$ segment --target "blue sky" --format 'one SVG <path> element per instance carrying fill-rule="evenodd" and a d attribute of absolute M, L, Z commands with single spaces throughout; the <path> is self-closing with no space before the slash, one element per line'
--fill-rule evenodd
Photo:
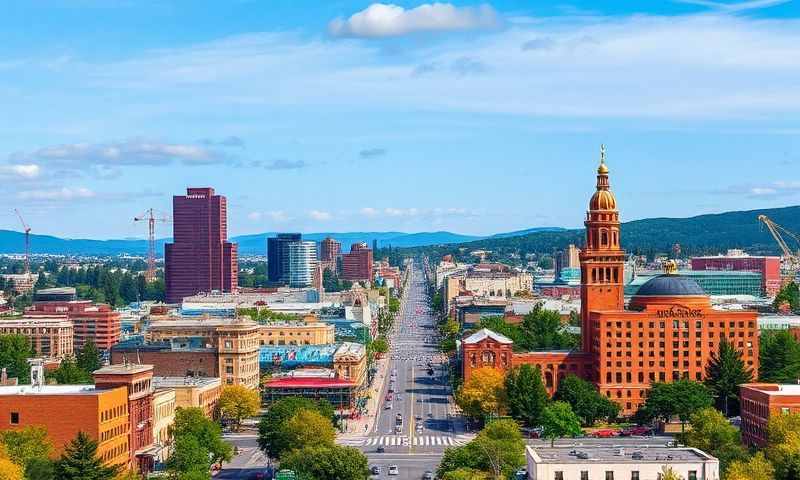
<path fill-rule="evenodd" d="M 593 183 L 600 142 L 607 144 L 612 181 L 625 220 L 800 204 L 800 1 L 754 0 L 732 2 L 692 1 L 454 2 L 450 3 L 269 0 L 192 1 L 148 0 L 25 0 L 6 5 L 0 20 L 0 169 L 8 212 L 0 217 L 0 228 L 20 229 L 11 208 L 20 208 L 34 232 L 73 237 L 108 238 L 143 236 L 145 226 L 132 223 L 132 217 L 150 207 L 169 212 L 172 196 L 191 186 L 212 186 L 229 199 L 229 224 L 232 235 L 268 231 L 441 230 L 485 235 L 535 226 L 580 226 Z"/>

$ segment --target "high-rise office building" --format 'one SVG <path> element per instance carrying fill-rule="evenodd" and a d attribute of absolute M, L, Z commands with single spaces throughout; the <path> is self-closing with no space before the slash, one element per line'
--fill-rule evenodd
<path fill-rule="evenodd" d="M 301 241 L 301 233 L 280 233 L 275 237 L 271 237 L 267 239 L 267 276 L 269 281 L 275 283 L 288 283 L 289 279 L 289 257 L 288 244 Z"/>
<path fill-rule="evenodd" d="M 215 195 L 213 188 L 188 188 L 186 196 L 173 196 L 173 242 L 165 244 L 165 268 L 166 300 L 170 303 L 177 303 L 187 296 L 215 290 L 227 292 L 235 291 L 238 286 L 238 273 L 237 244 L 227 242 L 227 205 L 225 196 Z"/>
<path fill-rule="evenodd" d="M 363 242 L 352 244 L 350 252 L 342 256 L 342 278 L 351 281 L 369 281 L 372 279 L 373 257 L 373 251 Z"/>
<path fill-rule="evenodd" d="M 290 287 L 301 288 L 310 286 L 313 282 L 317 260 L 317 255 L 316 242 L 310 241 L 297 241 L 286 244 L 288 252 L 288 282 Z"/>
<path fill-rule="evenodd" d="M 331 237 L 327 237 L 320 242 L 320 260 L 323 262 L 335 262 L 341 254 L 341 243 Z"/>

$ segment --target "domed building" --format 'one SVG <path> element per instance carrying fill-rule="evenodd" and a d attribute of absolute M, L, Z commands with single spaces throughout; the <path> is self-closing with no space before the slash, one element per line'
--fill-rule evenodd
<path fill-rule="evenodd" d="M 710 298 L 693 279 L 676 274 L 675 264 L 666 264 L 665 273 L 644 283 L 625 306 L 623 268 L 626 255 L 621 246 L 620 222 L 616 199 L 610 188 L 608 167 L 603 146 L 597 174 L 596 190 L 590 200 L 585 222 L 586 230 L 585 246 L 581 250 L 581 349 L 577 351 L 560 351 L 513 353 L 509 360 L 502 361 L 512 350 L 512 342 L 505 337 L 499 341 L 490 332 L 462 339 L 463 371 L 466 380 L 473 369 L 488 366 L 504 370 L 523 364 L 534 364 L 541 368 L 546 387 L 551 394 L 557 390 L 558 381 L 571 372 L 595 383 L 601 393 L 620 404 L 622 415 L 632 415 L 644 401 L 647 391 L 654 382 L 674 381 L 682 378 L 703 381 L 706 367 L 724 338 L 741 352 L 743 360 L 756 377 L 758 370 L 758 332 L 756 311 L 725 311 L 712 308 Z"/>

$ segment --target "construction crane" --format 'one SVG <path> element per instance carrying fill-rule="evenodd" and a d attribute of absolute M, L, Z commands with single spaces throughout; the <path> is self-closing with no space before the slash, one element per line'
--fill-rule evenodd
<path fill-rule="evenodd" d="M 30 233 L 31 229 L 26 223 L 18 209 L 14 209 L 14 210 L 22 225 L 24 231 L 25 245 L 24 269 L 24 273 L 29 276 L 30 274 L 30 263 L 29 259 L 30 241 Z"/>
<path fill-rule="evenodd" d="M 157 212 L 152 207 L 140 215 L 133 218 L 135 222 L 143 221 L 147 221 L 148 225 L 148 241 L 147 270 L 144 278 L 149 282 L 156 280 L 155 267 L 155 222 L 168 222 L 171 220 L 166 216 L 158 216 Z"/>
<path fill-rule="evenodd" d="M 786 265 L 786 270 L 792 280 L 800 268 L 800 250 L 793 252 L 789 247 L 783 236 L 785 235 L 793 239 L 800 245 L 800 236 L 788 230 L 775 222 L 765 215 L 759 215 L 758 220 L 764 224 L 778 244 L 783 254 Z"/>

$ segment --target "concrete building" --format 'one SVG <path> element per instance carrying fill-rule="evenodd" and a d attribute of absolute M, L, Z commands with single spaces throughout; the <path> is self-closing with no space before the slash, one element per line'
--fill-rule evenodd
<path fill-rule="evenodd" d="M 173 424 L 175 420 L 175 414 L 177 405 L 176 400 L 176 391 L 172 389 L 156 389 L 153 395 L 153 434 L 154 448 L 159 451 L 156 454 L 156 460 L 162 463 L 167 460 L 170 452 L 169 446 L 171 442 L 170 428 Z"/>
<path fill-rule="evenodd" d="M 312 369 L 297 369 L 280 376 L 274 376 L 266 382 L 263 391 L 263 401 L 267 405 L 288 397 L 302 397 L 316 400 L 325 399 L 338 409 L 349 409 L 354 406 L 359 388 L 355 382 L 346 379 L 338 378 L 333 370 L 320 368 Z"/>
<path fill-rule="evenodd" d="M 38 279 L 39 274 L 31 273 L 26 274 L 3 274 L 2 277 L 8 282 L 12 282 L 14 290 L 22 294 L 31 292 Z"/>
<path fill-rule="evenodd" d="M 225 196 L 215 195 L 214 188 L 187 188 L 187 196 L 173 196 L 173 242 L 165 244 L 165 277 L 166 297 L 167 303 L 180 303 L 184 297 L 199 293 L 218 290 L 227 292 L 236 291 L 238 284 L 238 272 L 237 245 L 229 242 L 227 236 L 227 202 Z"/>
<path fill-rule="evenodd" d="M 567 248 L 558 252 L 554 257 L 555 277 L 555 282 L 562 284 L 580 284 L 580 249 L 571 243 Z"/>
<path fill-rule="evenodd" d="M 260 325 L 259 329 L 260 333 L 260 345 L 321 345 L 334 343 L 335 339 L 335 329 L 334 325 L 318 321 L 316 316 L 309 316 L 310 321 L 280 322 L 271 322 Z"/>
<path fill-rule="evenodd" d="M 65 315 L 73 323 L 74 347 L 76 351 L 81 350 L 88 340 L 92 340 L 98 349 L 107 351 L 119 341 L 121 333 L 121 313 L 114 311 L 108 304 L 96 304 L 89 300 L 77 300 L 75 288 L 69 287 L 65 288 L 53 288 L 40 290 L 35 293 L 33 305 L 25 310 L 26 316 L 38 316 Z"/>
<path fill-rule="evenodd" d="M 352 244 L 349 253 L 342 255 L 342 272 L 341 276 L 343 279 L 355 282 L 358 281 L 366 281 L 368 282 L 372 280 L 373 257 L 373 251 L 363 242 Z"/>
<path fill-rule="evenodd" d="M 527 272 L 514 271 L 506 265 L 498 264 L 485 264 L 470 265 L 463 273 L 448 275 L 443 281 L 443 295 L 446 312 L 451 310 L 453 299 L 462 295 L 468 295 L 478 297 L 486 297 L 490 299 L 509 299 L 520 292 L 532 292 L 533 286 L 533 275 Z"/>
<path fill-rule="evenodd" d="M 312 285 L 315 273 L 315 268 L 317 264 L 317 252 L 316 243 L 312 241 L 298 241 L 296 242 L 291 242 L 286 245 L 288 249 L 288 282 L 290 287 L 295 288 L 304 288 Z"/>
<path fill-rule="evenodd" d="M 557 389 L 558 381 L 568 373 L 573 372 L 596 385 L 599 391 L 620 405 L 622 415 L 632 415 L 645 400 L 645 396 L 652 383 L 687 379 L 704 381 L 705 369 L 723 338 L 741 352 L 743 361 L 758 376 L 758 336 L 757 313 L 753 311 L 729 311 L 713 309 L 709 297 L 692 278 L 677 274 L 673 264 L 664 274 L 653 278 L 641 286 L 626 307 L 624 299 L 624 275 L 625 253 L 621 248 L 619 213 L 615 197 L 610 189 L 607 165 L 602 160 L 597 172 L 596 191 L 590 200 L 585 222 L 586 236 L 585 248 L 581 252 L 581 347 L 579 351 L 513 353 L 511 340 L 485 330 L 481 336 L 465 338 L 462 348 L 464 374 L 467 379 L 472 369 L 487 366 L 504 370 L 520 364 L 534 364 L 540 366 L 548 389 Z"/>
<path fill-rule="evenodd" d="M 686 270 L 682 270 L 677 273 L 696 282 L 705 293 L 711 296 L 749 296 L 755 298 L 762 297 L 764 294 L 762 277 L 758 272 L 742 271 Z M 638 273 L 630 282 L 625 284 L 625 296 L 633 296 L 643 284 L 655 277 L 659 276 L 661 272 L 648 271 L 643 273 Z"/>
<path fill-rule="evenodd" d="M 22 318 L 0 320 L 0 335 L 22 335 L 29 339 L 36 356 L 52 358 L 62 358 L 74 355 L 74 332 L 73 325 L 65 315 L 48 314 L 48 315 L 23 316 Z"/>
<path fill-rule="evenodd" d="M 275 237 L 271 237 L 267 239 L 267 277 L 269 282 L 279 284 L 286 284 L 289 280 L 289 258 L 288 245 L 292 243 L 301 241 L 301 233 L 280 233 Z"/>
<path fill-rule="evenodd" d="M 742 441 L 749 446 L 764 447 L 767 443 L 767 427 L 770 417 L 776 415 L 800 413 L 800 385 L 794 384 L 781 385 L 781 384 L 754 383 L 740 385 L 740 404 Z"/>
<path fill-rule="evenodd" d="M 327 237 L 320 242 L 320 256 L 319 258 L 322 263 L 327 266 L 333 266 L 334 273 L 336 273 L 336 265 L 341 256 L 341 243 L 331 237 Z"/>
<path fill-rule="evenodd" d="M 695 448 L 674 448 L 651 446 L 634 447 L 598 446 L 579 446 L 533 447 L 529 445 L 525 447 L 528 478 L 534 480 L 660 480 L 664 467 L 670 467 L 684 480 L 720 480 L 719 460 Z"/>
<path fill-rule="evenodd" d="M 762 295 L 773 296 L 777 294 L 781 287 L 781 258 L 774 256 L 752 256 L 745 254 L 740 250 L 729 250 L 726 255 L 695 257 L 691 259 L 691 269 L 695 271 L 738 271 L 755 272 L 759 274 Z"/>
<path fill-rule="evenodd" d="M 202 409 L 208 418 L 216 418 L 217 408 L 222 387 L 221 379 L 212 377 L 153 377 L 153 384 L 157 392 L 163 390 L 174 392 L 175 408 L 198 408 Z"/>

